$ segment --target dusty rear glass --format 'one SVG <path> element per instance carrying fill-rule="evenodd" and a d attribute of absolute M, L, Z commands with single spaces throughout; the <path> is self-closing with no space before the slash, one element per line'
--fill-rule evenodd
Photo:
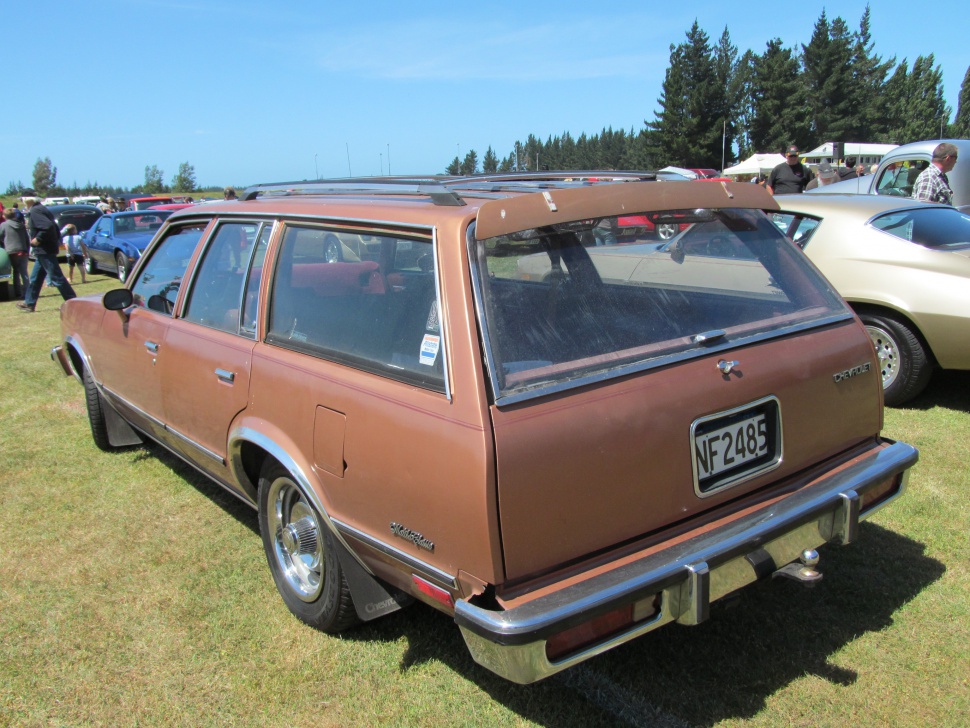
<path fill-rule="evenodd" d="M 477 241 L 468 236 L 477 271 L 476 290 L 489 371 L 496 401 L 502 403 L 710 352 L 828 322 L 851 315 L 839 296 L 760 210 L 721 209 L 656 212 L 567 223 Z"/>

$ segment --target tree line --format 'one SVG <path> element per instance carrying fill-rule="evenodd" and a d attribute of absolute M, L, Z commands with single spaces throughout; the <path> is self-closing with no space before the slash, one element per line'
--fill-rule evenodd
<path fill-rule="evenodd" d="M 543 141 L 530 134 L 524 143 L 516 140 L 512 153 L 500 160 L 490 146 L 479 168 L 477 153 L 471 149 L 462 160 L 457 157 L 445 168 L 449 175 L 544 169 L 642 169 L 668 166 L 721 169 L 758 152 L 778 152 L 791 143 L 807 151 L 829 141 L 902 144 L 923 139 L 970 138 L 970 66 L 963 79 L 955 119 L 942 94 L 942 71 L 931 54 L 918 56 L 913 63 L 877 55 L 871 33 L 871 12 L 867 5 L 856 32 L 839 16 L 830 21 L 824 10 L 816 22 L 809 43 L 796 48 L 786 48 L 778 37 L 769 41 L 761 54 L 749 50 L 740 55 L 726 27 L 715 44 L 695 21 L 683 42 L 670 46 L 670 59 L 654 119 L 644 121 L 643 128 L 615 131 L 610 127 L 594 135 L 575 138 L 568 132 Z"/>
<path fill-rule="evenodd" d="M 32 190 L 37 196 L 45 197 L 94 195 L 130 192 L 140 192 L 150 195 L 169 192 L 193 192 L 199 190 L 193 165 L 188 162 L 181 163 L 176 174 L 172 178 L 170 184 L 164 183 L 164 172 L 155 165 L 145 165 L 145 182 L 130 189 L 100 185 L 97 181 L 79 185 L 75 182 L 70 185 L 61 185 L 57 179 L 57 170 L 49 157 L 38 158 L 34 166 L 32 177 Z M 28 188 L 20 181 L 10 181 L 5 196 L 21 196 Z"/>

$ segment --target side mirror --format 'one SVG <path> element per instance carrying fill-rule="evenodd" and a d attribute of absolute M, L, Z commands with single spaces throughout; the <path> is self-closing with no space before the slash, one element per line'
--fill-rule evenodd
<path fill-rule="evenodd" d="M 133 305 L 133 294 L 129 289 L 125 288 L 110 290 L 104 294 L 102 302 L 106 310 L 121 311 Z"/>

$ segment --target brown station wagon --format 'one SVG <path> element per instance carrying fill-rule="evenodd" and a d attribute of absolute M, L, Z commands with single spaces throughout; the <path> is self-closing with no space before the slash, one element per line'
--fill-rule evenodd
<path fill-rule="evenodd" d="M 917 451 L 884 438 L 880 370 L 867 332 L 837 293 L 765 215 L 778 204 L 756 185 L 652 181 L 642 175 L 608 182 L 500 178 L 361 180 L 258 186 L 236 201 L 193 207 L 170 216 L 120 290 L 67 302 L 62 309 L 63 342 L 53 354 L 84 386 L 94 440 L 103 450 L 154 439 L 258 510 L 263 545 L 279 592 L 297 618 L 330 633 L 396 610 L 417 599 L 454 617 L 476 662 L 513 681 L 534 682 L 670 622 L 694 625 L 708 618 L 710 603 L 759 579 L 781 575 L 809 585 L 819 579 L 817 547 L 854 541 L 861 521 L 901 493 Z M 618 217 L 633 215 L 679 226 L 676 237 L 617 242 Z"/>

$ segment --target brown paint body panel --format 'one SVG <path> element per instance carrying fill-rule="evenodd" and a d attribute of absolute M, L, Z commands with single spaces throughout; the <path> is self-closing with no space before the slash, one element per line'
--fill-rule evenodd
<path fill-rule="evenodd" d="M 635 375 L 521 405 L 492 409 L 498 466 L 500 510 L 507 577 L 512 580 L 524 578 L 648 534 L 716 508 L 787 477 L 876 435 L 882 425 L 879 410 L 871 406 L 881 386 L 875 371 L 836 384 L 832 374 L 873 359 L 873 353 L 854 321 L 729 352 L 740 363 L 730 377 L 722 375 L 716 365 L 722 354 Z M 690 425 L 699 417 L 745 405 L 768 395 L 776 396 L 780 404 L 783 435 L 783 462 L 775 470 L 702 499 L 693 490 Z"/>

